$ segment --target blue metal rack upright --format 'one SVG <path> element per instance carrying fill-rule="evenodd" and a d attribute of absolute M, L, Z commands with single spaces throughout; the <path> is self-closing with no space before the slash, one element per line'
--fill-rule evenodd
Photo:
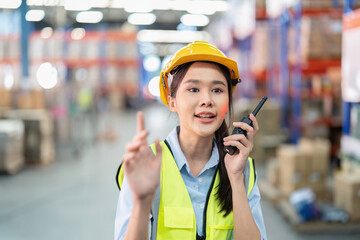
<path fill-rule="evenodd" d="M 290 18 L 289 14 L 287 10 L 284 10 L 280 17 L 280 40 L 281 44 L 280 49 L 280 64 L 279 68 L 280 93 L 280 97 L 282 105 L 282 126 L 287 129 L 289 129 L 289 123 L 288 119 L 289 109 L 289 74 L 288 51 L 288 31 L 290 22 Z"/>
<path fill-rule="evenodd" d="M 21 55 L 22 75 L 22 81 L 21 83 L 22 87 L 28 87 L 29 82 L 28 77 L 29 79 L 29 58 L 28 53 L 29 37 L 30 33 L 32 30 L 32 25 L 30 22 L 26 21 L 25 16 L 28 10 L 28 7 L 26 1 L 22 1 L 20 8 L 21 24 Z"/>
<path fill-rule="evenodd" d="M 267 81 L 268 95 L 273 98 L 280 100 L 282 107 L 282 127 L 289 130 L 289 141 L 292 143 L 297 143 L 301 135 L 301 79 L 302 75 L 301 70 L 301 58 L 300 39 L 301 29 L 302 7 L 302 1 L 300 0 L 293 8 L 292 14 L 289 9 L 285 9 L 278 18 L 269 18 L 269 36 L 270 61 L 268 71 L 268 77 Z M 295 62 L 293 66 L 290 66 L 288 59 L 289 54 L 288 37 L 289 27 L 293 27 L 296 37 L 294 38 Z M 280 55 L 279 55 L 278 63 L 272 61 L 277 57 L 276 48 L 277 28 L 279 28 Z"/>
<path fill-rule="evenodd" d="M 292 109 L 291 140 L 292 143 L 297 143 L 301 136 L 301 82 L 302 78 L 301 65 L 301 48 L 300 44 L 302 11 L 302 1 L 298 1 L 298 2 L 293 8 L 293 18 L 291 22 L 293 28 L 296 36 L 299 36 L 294 38 L 294 44 L 295 60 L 293 68 L 291 72 L 292 86 Z"/>

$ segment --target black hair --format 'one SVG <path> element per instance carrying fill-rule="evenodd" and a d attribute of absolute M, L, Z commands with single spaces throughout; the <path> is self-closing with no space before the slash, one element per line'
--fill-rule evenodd
<path fill-rule="evenodd" d="M 232 197 L 232 190 L 230 182 L 225 165 L 225 160 L 224 162 L 225 154 L 224 150 L 223 138 L 229 135 L 229 130 L 225 120 L 225 118 L 220 127 L 215 132 L 215 140 L 219 153 L 219 161 L 218 168 L 220 181 L 218 186 L 214 186 L 217 190 L 216 197 L 220 204 L 221 208 L 221 212 L 224 212 L 224 216 L 226 216 L 233 210 Z M 194 62 L 189 62 L 176 67 L 171 73 L 173 75 L 173 79 L 170 86 L 169 93 L 172 98 L 176 97 L 176 93 L 181 82 L 185 76 L 187 72 L 190 67 Z M 229 118 L 231 118 L 232 106 L 232 98 L 231 89 L 232 89 L 230 73 L 228 68 L 220 64 L 213 62 L 209 62 L 217 65 L 225 77 L 228 84 L 229 102 Z M 201 61 L 203 62 L 207 62 L 209 61 Z"/>

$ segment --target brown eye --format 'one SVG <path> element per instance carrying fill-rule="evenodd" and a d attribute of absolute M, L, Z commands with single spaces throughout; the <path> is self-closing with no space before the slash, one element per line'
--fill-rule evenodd
<path fill-rule="evenodd" d="M 188 90 L 188 91 L 192 92 L 196 93 L 194 92 L 199 92 L 199 89 L 197 88 L 191 88 L 189 89 Z"/>
<path fill-rule="evenodd" d="M 212 90 L 212 92 L 217 93 L 225 92 L 223 90 L 219 88 L 216 88 Z"/>

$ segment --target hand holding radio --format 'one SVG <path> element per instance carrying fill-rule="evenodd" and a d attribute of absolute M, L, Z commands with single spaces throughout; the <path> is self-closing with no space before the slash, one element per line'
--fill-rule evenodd
<path fill-rule="evenodd" d="M 268 97 L 264 96 L 256 107 L 253 111 L 252 113 L 255 117 L 259 111 L 267 99 L 267 98 Z M 237 148 L 233 146 L 224 146 L 224 151 L 229 154 L 232 155 L 236 152 Z M 242 134 L 246 136 L 247 136 L 247 131 L 241 128 L 237 127 L 235 127 L 232 133 L 232 135 L 237 134 Z M 253 123 L 251 119 L 249 114 L 248 116 L 244 117 L 239 121 L 242 122 L 243 122 L 253 127 Z"/>

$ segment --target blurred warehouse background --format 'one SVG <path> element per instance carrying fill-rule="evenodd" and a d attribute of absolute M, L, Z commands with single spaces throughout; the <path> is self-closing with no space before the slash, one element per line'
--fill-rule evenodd
<path fill-rule="evenodd" d="M 174 52 L 194 40 L 206 40 L 217 46 L 230 57 L 237 61 L 242 82 L 235 90 L 233 122 L 250 113 L 263 95 L 270 97 L 258 115 L 260 128 L 252 155 L 256 160 L 264 217 L 269 239 L 360 239 L 360 0 L 119 0 L 0 0 L 0 239 L 112 239 L 118 194 L 115 177 L 126 143 L 135 134 L 135 115 L 137 110 L 144 110 L 147 128 L 151 129 L 149 143 L 157 137 L 163 139 L 178 121 L 159 100 L 158 84 L 160 71 Z"/>

